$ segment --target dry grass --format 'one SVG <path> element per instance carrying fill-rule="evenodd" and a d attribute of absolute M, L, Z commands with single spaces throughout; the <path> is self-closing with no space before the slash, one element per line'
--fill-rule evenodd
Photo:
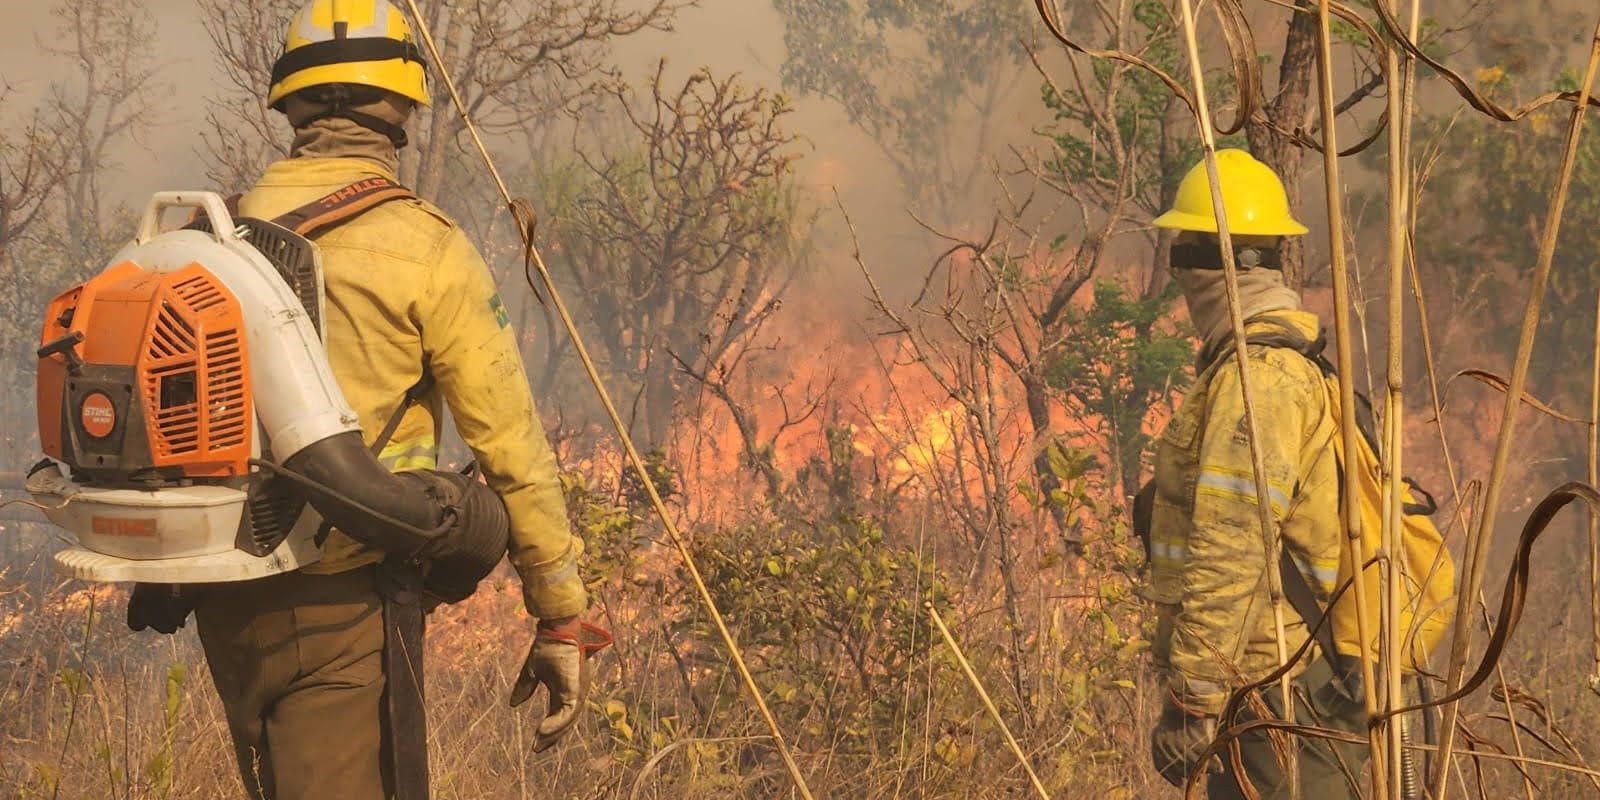
<path fill-rule="evenodd" d="M 1025 676 L 1032 704 L 1023 716 L 1006 655 L 1011 640 L 992 566 L 953 533 L 918 524 L 929 515 L 907 502 L 887 520 L 885 536 L 861 551 L 919 574 L 886 579 L 875 592 L 904 596 L 905 604 L 879 606 L 866 632 L 835 625 L 831 615 L 853 585 L 868 586 L 847 557 L 816 572 L 770 520 L 698 532 L 696 550 L 818 797 L 870 799 L 1027 797 L 1028 781 L 946 650 L 927 646 L 933 632 L 912 620 L 920 593 L 938 579 L 950 590 L 941 607 L 1049 791 L 1057 798 L 1176 798 L 1148 767 L 1146 738 L 1160 689 L 1143 656 L 1149 634 L 1127 570 L 1130 554 L 1118 524 L 1091 541 L 1086 562 L 1055 563 L 1043 542 L 1023 541 Z M 430 618 L 429 704 L 436 798 L 647 798 L 792 796 L 781 764 L 708 628 L 680 585 L 669 549 L 598 528 L 590 533 L 598 617 L 617 632 L 617 647 L 601 657 L 592 711 L 563 746 L 538 756 L 531 752 L 531 714 L 506 708 L 505 696 L 530 635 L 514 576 L 503 571 L 467 603 L 441 609 Z M 241 796 L 221 713 L 192 626 L 174 637 L 130 633 L 122 623 L 126 589 L 62 583 L 36 565 L 51 545 L 37 529 L 11 542 L 10 569 L 0 582 L 0 798 L 209 798 Z M 1507 668 L 1529 756 L 1571 762 L 1600 748 L 1600 733 L 1577 723 L 1600 714 L 1600 698 L 1585 689 L 1588 611 L 1572 565 L 1582 564 L 1583 532 L 1575 525 L 1545 546 L 1535 567 L 1551 589 L 1535 595 Z M 1522 796 L 1522 777 L 1506 763 L 1484 761 L 1481 776 L 1465 761 L 1457 796 Z M 1467 706 L 1476 749 L 1512 749 L 1501 704 L 1483 696 Z M 1535 768 L 1533 780 L 1542 798 L 1593 797 L 1599 789 L 1583 778 Z M 770 553 L 796 552 L 799 566 L 773 576 L 764 565 Z M 823 544 L 848 552 L 849 539 Z M 919 568 L 908 554 L 927 555 Z"/>

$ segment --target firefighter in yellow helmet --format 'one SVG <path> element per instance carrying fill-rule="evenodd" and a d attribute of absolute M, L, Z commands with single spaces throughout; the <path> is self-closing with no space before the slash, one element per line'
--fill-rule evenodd
<path fill-rule="evenodd" d="M 1289 798 L 1287 778 L 1265 733 L 1240 739 L 1245 776 L 1237 775 L 1229 758 L 1199 763 L 1216 730 L 1216 718 L 1234 687 L 1261 679 L 1279 666 L 1267 570 L 1283 570 L 1286 589 L 1302 589 L 1314 598 L 1305 615 L 1288 609 L 1288 646 L 1292 653 L 1308 636 L 1303 618 L 1327 603 L 1340 564 L 1339 481 L 1332 440 L 1338 426 L 1328 405 L 1321 368 L 1297 349 L 1320 338 L 1319 318 L 1301 309 L 1299 294 L 1285 284 L 1275 259 L 1279 237 L 1305 234 L 1308 229 L 1292 216 L 1283 186 L 1275 172 L 1240 149 L 1217 153 L 1223 200 L 1237 262 L 1240 297 L 1249 339 L 1249 368 L 1272 515 L 1290 562 L 1268 563 L 1256 508 L 1257 496 L 1223 276 L 1218 227 L 1204 163 L 1193 168 L 1181 183 L 1173 208 L 1154 223 L 1177 232 L 1170 264 L 1202 343 L 1195 381 L 1158 440 L 1148 534 L 1151 561 L 1148 594 L 1159 610 L 1154 660 L 1166 677 L 1166 704 L 1151 738 L 1153 763 L 1167 781 L 1179 786 L 1194 769 L 1207 768 L 1210 798 L 1243 798 L 1242 776 L 1265 798 Z M 1355 732 L 1364 731 L 1364 709 L 1344 656 L 1321 654 L 1296 674 L 1296 690 L 1306 698 L 1296 717 Z M 1359 777 L 1365 749 L 1297 738 L 1302 798 L 1357 798 L 1340 761 Z M 1259 697 L 1281 716 L 1280 692 L 1268 691 Z"/>
<path fill-rule="evenodd" d="M 350 210 L 349 199 L 402 195 L 365 209 L 314 237 L 322 255 L 326 287 L 325 338 L 330 364 L 371 445 L 390 426 L 379 460 L 394 470 L 435 468 L 445 408 L 510 516 L 510 561 L 521 578 L 526 608 L 538 621 L 532 647 L 511 698 L 520 704 L 541 684 L 549 691 L 549 709 L 532 738 L 541 749 L 570 728 L 580 709 L 585 632 L 598 630 L 577 621 L 589 601 L 576 564 L 582 543 L 570 533 L 555 461 L 531 396 L 515 335 L 486 264 L 454 220 L 397 186 L 398 150 L 406 144 L 405 125 L 416 104 L 429 104 L 426 66 L 404 14 L 386 0 L 313 0 L 293 16 L 267 99 L 295 128 L 290 157 L 272 164 L 236 205 L 241 215 L 270 220 L 306 207 Z M 375 550 L 331 529 L 320 561 L 292 574 L 198 591 L 194 603 L 199 630 L 250 796 L 272 800 L 426 798 L 425 730 L 420 713 L 420 623 L 426 588 Z M 130 622 L 172 630 L 189 610 L 164 608 L 145 593 L 130 605 Z"/>

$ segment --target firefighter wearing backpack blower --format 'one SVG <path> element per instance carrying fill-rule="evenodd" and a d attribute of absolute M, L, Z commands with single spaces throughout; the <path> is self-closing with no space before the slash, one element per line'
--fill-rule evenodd
<path fill-rule="evenodd" d="M 547 747 L 571 727 L 583 705 L 585 658 L 603 632 L 577 621 L 589 601 L 576 564 L 582 545 L 569 531 L 556 465 L 529 390 L 516 340 L 488 268 L 469 240 L 447 215 L 397 186 L 398 150 L 406 145 L 405 125 L 415 106 L 430 104 L 424 60 L 404 15 L 386 0 L 313 0 L 292 19 L 266 98 L 295 128 L 290 157 L 274 163 L 236 205 L 239 215 L 270 220 L 295 210 L 342 215 L 312 237 L 321 250 L 326 287 L 325 345 L 332 370 L 359 419 L 368 446 L 389 428 L 378 459 L 391 470 L 435 469 L 445 406 L 510 519 L 510 560 L 521 578 L 527 611 L 538 620 L 533 644 L 511 695 L 515 706 L 543 685 L 549 692 L 548 713 L 536 728 L 535 748 Z M 129 606 L 129 625 L 170 632 L 181 625 L 192 607 L 250 796 L 272 800 L 424 798 L 428 795 L 420 684 L 421 610 L 430 604 L 424 590 L 384 568 L 385 553 L 335 529 L 328 532 L 319 562 L 277 577 L 174 591 L 168 586 L 139 585 Z"/>
<path fill-rule="evenodd" d="M 1353 573 L 1342 561 L 1340 507 L 1342 450 L 1336 385 L 1324 358 L 1318 317 L 1302 309 L 1298 293 L 1286 285 L 1275 258 L 1279 239 L 1308 232 L 1292 215 L 1278 175 L 1243 150 L 1217 153 L 1221 189 L 1235 253 L 1242 314 L 1246 322 L 1252 396 L 1271 509 L 1285 558 L 1269 564 L 1256 508 L 1257 495 L 1212 200 L 1204 163 L 1193 168 L 1181 183 L 1173 208 L 1154 223 L 1179 232 L 1172 248 L 1172 276 L 1182 289 L 1193 325 L 1203 341 L 1195 381 L 1158 441 L 1153 482 L 1142 497 L 1150 560 L 1149 596 L 1159 610 L 1154 659 L 1167 678 L 1165 706 L 1150 740 L 1154 765 L 1167 781 L 1182 787 L 1216 734 L 1218 716 L 1235 686 L 1260 680 L 1280 666 L 1267 570 L 1279 570 L 1285 587 L 1288 648 L 1292 654 L 1308 637 L 1307 621 L 1320 620 L 1336 586 Z M 1307 661 L 1294 672 L 1299 720 L 1363 735 L 1367 726 L 1355 654 L 1360 652 L 1347 591 Z M 1213 799 L 1246 797 L 1242 777 L 1264 798 L 1289 798 L 1288 776 L 1265 732 L 1239 738 L 1243 777 L 1226 756 L 1206 763 L 1208 795 Z M 1296 737 L 1301 798 L 1359 798 L 1345 768 L 1359 781 L 1367 756 L 1366 747 Z M 1407 554 L 1411 564 L 1440 555 L 1441 539 L 1426 516 L 1407 516 Z M 1415 670 L 1448 622 L 1446 610 L 1422 619 L 1407 668 Z M 1423 582 L 1426 595 L 1448 594 L 1453 583 L 1447 553 Z M 1373 448 L 1363 440 L 1359 471 L 1375 499 L 1377 486 Z M 1377 544 L 1376 508 L 1363 512 L 1363 538 L 1369 556 Z M 1258 696 L 1281 719 L 1281 693 L 1263 690 Z M 1378 597 L 1375 570 L 1367 570 L 1370 603 Z"/>

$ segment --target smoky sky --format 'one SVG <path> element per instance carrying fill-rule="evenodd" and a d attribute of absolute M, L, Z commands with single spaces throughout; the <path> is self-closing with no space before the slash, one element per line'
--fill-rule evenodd
<path fill-rule="evenodd" d="M 205 166 L 199 154 L 207 100 L 218 78 L 211 46 L 192 0 L 142 0 L 155 19 L 163 96 L 139 141 L 120 147 L 114 155 L 116 180 L 106 186 L 119 202 L 136 203 L 161 188 L 206 188 Z M 666 58 L 669 74 L 682 75 L 703 65 L 722 75 L 737 73 L 748 82 L 777 90 L 784 51 L 780 19 L 769 3 L 750 0 L 707 0 L 699 7 L 683 11 L 673 32 L 648 31 L 618 40 L 613 57 L 625 75 L 639 82 L 648 77 L 658 59 Z M 798 102 L 789 127 L 804 137 L 800 178 L 827 193 L 835 185 L 861 207 L 877 208 L 898 206 L 892 174 L 869 150 L 870 144 L 848 126 L 841 112 L 821 102 Z M 14 125 L 46 97 L 54 84 L 72 84 L 76 67 L 70 60 L 44 52 L 58 31 L 49 0 L 0 0 L 0 81 L 12 91 L 0 114 L 0 124 Z"/>
<path fill-rule="evenodd" d="M 161 97 L 138 141 L 122 144 L 113 154 L 109 180 L 101 181 L 110 201 L 138 205 L 156 190 L 208 188 L 200 138 L 208 99 L 220 79 L 194 0 L 124 0 L 145 6 L 155 19 Z M 868 255 L 887 262 L 900 258 L 900 244 L 921 233 L 909 218 L 907 200 L 893 169 L 875 142 L 851 126 L 839 107 L 813 98 L 797 98 L 787 127 L 802 137 L 798 177 L 820 207 L 832 209 L 834 191 L 864 234 Z M 658 59 L 667 59 L 669 75 L 680 76 L 704 65 L 721 75 L 739 73 L 747 82 L 778 90 L 785 51 L 781 19 L 768 0 L 706 0 L 698 7 L 682 11 L 672 32 L 643 32 L 617 41 L 613 55 L 618 68 L 637 83 L 646 79 Z M 1464 69 L 1507 62 L 1552 83 L 1563 65 L 1582 65 L 1593 0 L 1525 0 L 1490 4 L 1483 0 L 1435 0 L 1423 3 L 1423 10 L 1448 28 L 1473 20 L 1479 27 L 1453 40 L 1449 60 Z M 50 12 L 53 0 L 0 0 L 0 84 L 11 91 L 0 110 L 0 126 L 16 126 L 58 85 L 72 86 L 77 67 L 68 59 L 44 51 L 59 29 Z M 1039 145 L 1036 129 L 1048 121 L 1038 100 L 1041 79 L 1025 69 L 1016 75 L 1009 97 L 987 121 L 993 132 L 981 157 L 1003 163 L 1011 147 Z M 1259 50 L 1271 53 L 1281 46 L 1286 13 L 1263 2 L 1248 2 Z M 992 193 L 971 196 L 960 215 L 977 225 L 995 213 Z M 1323 215 L 1316 165 L 1311 167 L 1301 215 L 1314 221 Z M 1421 89 L 1425 104 L 1455 104 L 1438 80 L 1424 82 Z M 1208 19 L 1203 34 L 1208 60 L 1220 66 L 1222 55 L 1215 27 Z M 1355 186 L 1372 183 L 1374 176 L 1352 168 L 1346 177 Z M 1264 72 L 1269 94 L 1275 88 L 1277 63 L 1268 60 Z M 1377 98 L 1359 111 L 1369 123 L 1383 103 Z M 920 273 L 920 264 L 896 264 L 888 270 Z M 1342 64 L 1336 80 L 1351 83 L 1354 73 Z M 1060 57 L 1054 47 L 1043 47 L 1047 58 Z M 1322 242 L 1321 231 L 1314 235 L 1313 250 Z M 1353 142 L 1354 128 L 1341 134 Z"/>

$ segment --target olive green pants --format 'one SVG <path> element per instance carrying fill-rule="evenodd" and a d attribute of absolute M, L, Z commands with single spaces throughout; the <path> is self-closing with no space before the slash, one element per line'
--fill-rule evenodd
<path fill-rule="evenodd" d="M 216 688 L 223 704 L 248 796 L 256 800 L 311 800 L 316 797 L 349 800 L 383 800 L 389 796 L 385 764 L 382 600 L 375 590 L 373 569 L 365 568 L 330 576 L 291 573 L 261 580 L 206 588 L 196 609 L 199 633 Z"/>
<path fill-rule="evenodd" d="M 1288 740 L 1296 743 L 1301 790 L 1298 796 L 1291 795 L 1287 774 L 1279 762 L 1266 731 L 1253 731 L 1239 738 L 1240 754 L 1246 777 L 1262 800 L 1354 800 L 1362 796 L 1358 790 L 1368 755 L 1368 749 L 1361 745 L 1295 736 Z M 1294 683 L 1294 693 L 1297 699 L 1296 722 L 1356 733 L 1365 733 L 1365 711 L 1363 705 L 1344 696 L 1333 683 L 1333 673 L 1326 660 L 1318 658 Z M 1211 776 L 1208 782 L 1208 797 L 1212 800 L 1242 800 L 1246 797 L 1231 759 L 1224 752 L 1224 771 Z M 1282 719 L 1282 694 L 1274 688 L 1261 693 L 1275 717 Z M 1242 722 L 1254 717 L 1245 712 L 1238 719 Z"/>

